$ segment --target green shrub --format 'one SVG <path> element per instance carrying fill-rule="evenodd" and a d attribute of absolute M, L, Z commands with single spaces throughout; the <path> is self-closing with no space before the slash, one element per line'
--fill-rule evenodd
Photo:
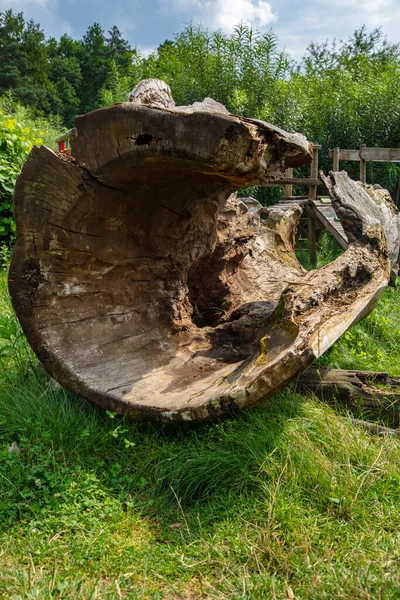
<path fill-rule="evenodd" d="M 44 143 L 52 147 L 55 143 L 54 140 L 60 129 L 59 123 L 53 123 L 43 118 L 34 118 L 30 111 L 15 101 L 10 94 L 6 94 L 0 101 L 0 242 L 11 243 L 15 235 L 15 223 L 13 215 L 12 198 L 17 178 L 29 153 L 34 145 L 40 145 Z"/>

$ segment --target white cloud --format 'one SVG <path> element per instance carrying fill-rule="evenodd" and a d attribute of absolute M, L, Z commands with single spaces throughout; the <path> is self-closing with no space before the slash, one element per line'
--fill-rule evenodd
<path fill-rule="evenodd" d="M 300 60 L 304 54 L 306 48 L 311 41 L 319 43 L 334 39 L 347 41 L 355 31 L 365 25 L 368 32 L 377 27 L 382 27 L 383 34 L 387 34 L 389 41 L 395 42 L 399 40 L 400 18 L 400 0 L 310 0 L 306 3 L 302 0 L 280 0 L 280 17 L 275 29 L 281 43 L 295 60 Z"/>
<path fill-rule="evenodd" d="M 138 51 L 141 56 L 146 58 L 156 51 L 157 47 L 153 46 L 146 46 L 141 45 L 137 46 L 137 48 Z"/>
<path fill-rule="evenodd" d="M 348 16 L 349 12 L 355 17 L 356 16 L 369 28 L 384 26 L 391 23 L 400 17 L 400 7 L 399 0 L 365 0 L 361 3 L 360 0 L 336 0 L 336 8 L 339 10 L 345 10 Z"/>
<path fill-rule="evenodd" d="M 268 27 L 277 19 L 277 15 L 273 12 L 271 4 L 265 0 L 159 0 L 160 4 L 169 12 L 172 8 L 179 12 L 186 18 L 193 19 L 213 29 L 221 29 L 225 32 L 231 32 L 235 26 L 242 22 L 255 25 L 259 30 L 264 30 Z"/>

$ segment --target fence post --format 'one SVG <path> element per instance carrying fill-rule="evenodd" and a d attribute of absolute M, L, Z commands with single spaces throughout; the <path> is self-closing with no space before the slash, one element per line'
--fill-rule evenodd
<path fill-rule="evenodd" d="M 333 155 L 333 165 L 332 169 L 334 173 L 335 172 L 339 171 L 339 157 L 340 149 L 339 147 L 335 147 L 332 151 Z"/>
<path fill-rule="evenodd" d="M 360 158 L 360 180 L 362 183 L 366 183 L 366 160 L 361 158 L 361 155 Z M 360 150 L 363 150 L 361 149 L 366 148 L 366 146 L 365 144 L 361 144 L 360 146 Z"/>
<path fill-rule="evenodd" d="M 315 266 L 317 261 L 316 244 L 316 226 L 314 217 L 310 209 L 308 207 L 307 211 L 308 215 L 308 236 L 310 251 L 310 260 L 312 265 Z M 321 146 L 315 143 L 313 145 L 313 161 L 311 165 L 311 169 L 310 176 L 313 179 L 318 179 L 318 173 L 319 151 Z M 315 200 L 317 196 L 317 185 L 312 183 L 309 187 L 309 200 Z"/>
<path fill-rule="evenodd" d="M 284 194 L 286 198 L 288 197 L 292 197 L 293 195 L 293 185 L 291 184 L 285 184 L 284 187 Z M 293 168 L 287 168 L 285 172 L 285 178 L 292 178 L 293 176 Z"/>
<path fill-rule="evenodd" d="M 313 180 L 318 178 L 318 176 L 319 149 L 322 147 L 314 142 L 313 147 L 313 161 L 311 165 L 311 169 L 310 176 Z M 313 200 L 316 199 L 317 193 L 317 185 L 311 184 L 309 187 L 309 199 Z"/>

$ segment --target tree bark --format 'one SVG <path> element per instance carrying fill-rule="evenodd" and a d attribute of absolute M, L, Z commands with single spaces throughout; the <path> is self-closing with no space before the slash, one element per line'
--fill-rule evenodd
<path fill-rule="evenodd" d="M 371 310 L 389 281 L 389 250 L 385 233 L 386 213 L 376 206 L 375 196 L 354 209 L 361 225 L 347 251 L 332 264 L 308 274 L 297 261 L 294 250 L 295 229 L 302 210 L 297 205 L 284 212 L 273 209 L 262 222 L 261 212 L 235 198 L 235 190 L 280 179 L 283 170 L 310 162 L 313 148 L 302 135 L 287 133 L 269 123 L 230 115 L 223 106 L 209 99 L 188 107 L 163 108 L 137 103 L 123 103 L 78 117 L 71 141 L 71 157 L 61 156 L 44 147 L 33 149 L 18 180 L 14 197 L 17 237 L 8 283 L 15 309 L 31 346 L 52 376 L 64 386 L 103 407 L 136 418 L 168 420 L 197 420 L 221 417 L 255 405 L 290 382 L 332 344 L 345 330 Z M 380 217 L 369 222 L 369 212 Z"/>
<path fill-rule="evenodd" d="M 400 377 L 390 377 L 386 372 L 376 372 L 322 368 L 312 366 L 299 376 L 298 383 L 300 389 L 307 393 L 312 393 L 322 400 L 334 405 L 338 403 L 351 411 L 370 415 L 392 426 L 400 426 Z"/>

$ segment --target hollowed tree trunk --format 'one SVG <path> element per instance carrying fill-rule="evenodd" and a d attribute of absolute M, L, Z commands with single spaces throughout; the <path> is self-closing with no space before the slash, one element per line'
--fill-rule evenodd
<path fill-rule="evenodd" d="M 291 135 L 263 122 L 229 115 L 221 105 L 209 100 L 191 107 L 160 109 L 128 102 L 79 117 L 71 143 L 72 157 L 69 161 L 44 147 L 33 149 L 18 181 L 14 198 L 17 227 L 17 241 L 10 272 L 9 286 L 14 306 L 30 344 L 50 374 L 66 387 L 101 406 L 136 418 L 193 420 L 218 417 L 254 405 L 288 383 L 330 346 L 351 324 L 371 310 L 388 281 L 390 265 L 384 218 L 370 221 L 344 255 L 325 268 L 307 274 L 297 261 L 292 247 L 300 210 L 297 206 L 284 213 L 273 210 L 266 221 L 232 194 L 240 188 L 275 180 L 284 169 L 311 162 L 311 147 L 301 135 Z"/>

